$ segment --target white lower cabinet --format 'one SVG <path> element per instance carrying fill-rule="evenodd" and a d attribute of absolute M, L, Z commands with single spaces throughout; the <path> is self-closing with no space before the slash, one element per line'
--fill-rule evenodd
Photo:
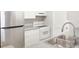
<path fill-rule="evenodd" d="M 50 37 L 50 27 L 42 27 L 41 29 L 40 27 L 40 31 L 39 35 L 40 37 L 39 36 L 40 40 L 44 40 Z"/>
<path fill-rule="evenodd" d="M 39 42 L 39 29 L 37 29 L 33 30 L 25 31 L 25 47 L 29 47 Z"/>

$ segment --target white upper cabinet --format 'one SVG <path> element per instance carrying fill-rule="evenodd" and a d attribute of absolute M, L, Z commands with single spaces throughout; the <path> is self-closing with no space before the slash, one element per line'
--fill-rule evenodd
<path fill-rule="evenodd" d="M 47 15 L 46 11 L 25 11 L 24 13 L 24 17 L 25 19 L 29 19 L 36 18 L 36 16 L 47 16 Z"/>
<path fill-rule="evenodd" d="M 29 19 L 32 18 L 30 19 L 35 18 L 35 11 L 25 11 L 24 13 L 24 17 L 25 19 Z"/>

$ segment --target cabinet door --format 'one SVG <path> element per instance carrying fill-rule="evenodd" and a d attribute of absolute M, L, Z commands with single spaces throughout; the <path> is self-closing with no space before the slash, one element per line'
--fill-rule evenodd
<path fill-rule="evenodd" d="M 34 30 L 26 31 L 25 32 L 25 47 L 29 47 L 39 42 L 39 29 Z"/>
<path fill-rule="evenodd" d="M 31 40 L 33 44 L 35 44 L 39 42 L 39 29 L 35 29 L 34 31 L 33 29 L 33 36 L 32 34 L 33 38 L 32 40 Z"/>
<path fill-rule="evenodd" d="M 30 44 L 30 40 L 32 40 L 33 30 L 29 30 L 31 31 L 25 31 L 25 47 L 29 47 L 31 43 Z"/>
<path fill-rule="evenodd" d="M 32 18 L 30 19 L 35 18 L 35 11 L 25 11 L 24 14 L 24 18 L 27 19 Z"/>

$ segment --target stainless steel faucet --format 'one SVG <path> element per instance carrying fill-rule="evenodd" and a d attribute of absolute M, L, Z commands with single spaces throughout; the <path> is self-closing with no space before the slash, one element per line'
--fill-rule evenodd
<path fill-rule="evenodd" d="M 68 22 L 64 23 L 64 25 L 62 27 L 61 31 L 63 32 L 64 30 L 64 26 L 67 24 L 69 24 L 73 26 L 73 30 L 74 36 L 75 38 L 75 27 L 71 22 Z"/>

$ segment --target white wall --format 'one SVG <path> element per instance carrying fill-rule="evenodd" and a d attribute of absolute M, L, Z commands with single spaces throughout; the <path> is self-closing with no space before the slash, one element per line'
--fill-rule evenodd
<path fill-rule="evenodd" d="M 56 36 L 63 34 L 65 34 L 67 36 L 72 36 L 73 34 L 73 27 L 69 24 L 66 25 L 64 29 L 64 33 L 61 32 L 61 29 L 64 23 L 69 22 L 73 23 L 75 25 L 76 29 L 76 35 L 79 36 L 79 11 L 74 12 L 76 11 L 68 11 L 70 12 L 66 11 L 48 11 L 47 14 L 46 24 L 50 26 L 51 28 L 51 36 L 55 37 Z"/>
<path fill-rule="evenodd" d="M 79 27 L 79 11 L 69 11 L 68 14 L 69 21 L 73 23 L 75 26 L 75 27 Z"/>
<path fill-rule="evenodd" d="M 76 28 L 75 30 L 76 32 L 76 36 L 78 36 L 79 38 L 79 11 L 69 11 L 67 15 L 68 15 L 68 18 L 71 23 L 73 23 Z M 73 32 L 71 32 L 71 29 L 73 31 L 72 27 L 70 26 L 70 33 L 73 34 Z"/>
<path fill-rule="evenodd" d="M 53 37 L 58 35 L 62 34 L 61 30 L 64 23 L 67 22 L 67 12 L 65 11 L 54 11 L 53 14 Z M 68 25 L 67 26 L 68 28 Z"/>
<path fill-rule="evenodd" d="M 76 36 L 78 36 L 79 38 L 79 11 L 68 11 L 70 12 L 66 11 L 56 11 L 54 12 L 53 13 L 53 36 L 59 35 L 62 34 L 61 31 L 62 25 L 66 22 L 70 22 L 76 27 L 75 32 L 76 30 Z M 70 25 L 66 25 L 64 31 L 65 35 L 68 36 L 73 36 L 74 32 L 73 34 L 73 27 Z M 67 28 L 69 29 L 66 29 Z"/>
<path fill-rule="evenodd" d="M 65 11 L 48 11 L 47 14 L 46 24 L 50 26 L 51 28 L 51 37 L 54 37 L 59 35 L 62 34 L 61 29 L 64 23 L 68 21 L 67 18 L 67 12 Z M 70 29 L 66 30 L 68 29 L 64 29 L 65 34 L 67 32 L 68 35 L 68 30 Z M 66 27 L 69 27 L 67 24 Z"/>
<path fill-rule="evenodd" d="M 47 17 L 45 21 L 46 25 L 50 26 L 50 31 L 52 37 L 53 35 L 53 12 L 51 11 L 47 11 Z"/>

